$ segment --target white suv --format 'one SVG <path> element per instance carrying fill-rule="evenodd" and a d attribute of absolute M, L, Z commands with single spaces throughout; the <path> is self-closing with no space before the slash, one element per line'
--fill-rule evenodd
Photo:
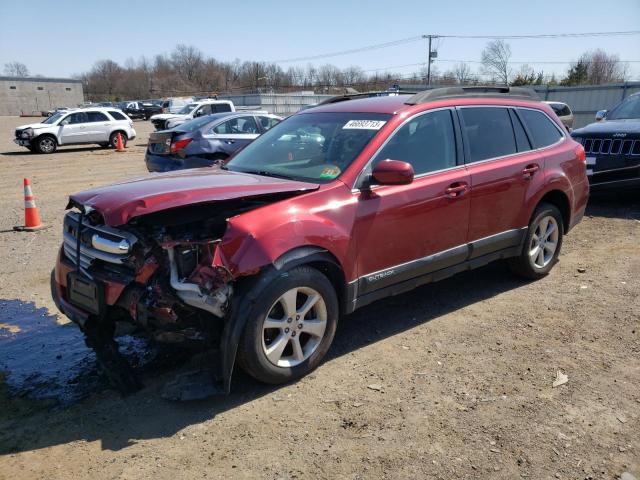
<path fill-rule="evenodd" d="M 193 102 L 186 105 L 176 114 L 161 114 L 153 115 L 150 119 L 157 130 L 171 129 L 192 119 L 203 116 L 215 113 L 234 112 L 235 108 L 233 102 L 226 100 L 201 100 L 203 101 Z"/>
<path fill-rule="evenodd" d="M 124 145 L 129 140 L 135 138 L 136 134 L 131 119 L 121 111 L 114 108 L 100 108 L 96 107 L 70 110 L 56 113 L 42 122 L 20 126 L 15 131 L 15 143 L 38 153 L 54 153 L 58 145 L 85 144 L 98 144 L 103 147 L 115 147 L 117 136 L 120 132 Z"/>

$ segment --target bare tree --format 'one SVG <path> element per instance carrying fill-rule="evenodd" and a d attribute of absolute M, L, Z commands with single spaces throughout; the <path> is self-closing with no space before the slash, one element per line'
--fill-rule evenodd
<path fill-rule="evenodd" d="M 511 74 L 511 69 L 509 63 L 511 56 L 511 50 L 509 44 L 508 44 L 502 40 L 494 40 L 489 42 L 482 53 L 481 61 L 486 72 L 487 73 L 493 76 L 501 83 L 508 85 Z"/>
<path fill-rule="evenodd" d="M 581 56 L 580 60 L 587 65 L 587 71 L 588 83 L 593 84 L 599 84 L 612 83 L 624 81 L 627 74 L 626 64 L 621 63 L 618 55 L 614 54 L 609 54 L 598 48 L 597 50 L 585 53 Z"/>
<path fill-rule="evenodd" d="M 25 77 L 29 76 L 29 71 L 26 65 L 20 62 L 14 61 L 15 62 L 5 63 L 4 66 L 4 71 L 5 75 L 13 77 Z"/>
<path fill-rule="evenodd" d="M 466 84 L 470 81 L 472 76 L 470 67 L 467 63 L 463 62 L 458 62 L 454 67 L 452 71 L 453 75 L 456 79 L 459 84 Z"/>

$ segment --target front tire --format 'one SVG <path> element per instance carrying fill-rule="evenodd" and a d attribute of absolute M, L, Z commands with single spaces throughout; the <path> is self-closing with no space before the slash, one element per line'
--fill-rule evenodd
<path fill-rule="evenodd" d="M 562 216 L 559 210 L 555 205 L 547 203 L 541 203 L 536 209 L 531 219 L 521 254 L 517 257 L 510 259 L 509 266 L 514 273 L 529 279 L 538 279 L 547 275 L 556 263 L 561 249 L 564 232 Z"/>
<path fill-rule="evenodd" d="M 338 299 L 335 291 L 328 278 L 314 268 L 304 266 L 283 272 L 267 288 L 260 292 L 251 308 L 239 346 L 238 357 L 239 364 L 249 375 L 262 382 L 270 384 L 282 384 L 302 377 L 317 367 L 327 352 L 333 340 L 339 315 Z"/>
<path fill-rule="evenodd" d="M 33 143 L 33 147 L 37 153 L 44 154 L 50 154 L 55 152 L 57 148 L 57 142 L 55 138 L 47 135 L 48 136 L 43 136 L 37 139 Z"/>

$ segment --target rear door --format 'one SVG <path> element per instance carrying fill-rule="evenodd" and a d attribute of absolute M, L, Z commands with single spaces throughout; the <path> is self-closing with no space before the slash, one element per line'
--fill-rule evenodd
<path fill-rule="evenodd" d="M 219 147 L 221 151 L 229 155 L 234 153 L 248 144 L 259 136 L 260 132 L 254 117 L 250 115 L 235 117 L 218 124 L 202 136 L 208 140 L 214 140 L 219 142 Z"/>
<path fill-rule="evenodd" d="M 413 166 L 415 178 L 410 185 L 373 185 L 370 189 L 354 192 L 357 199 L 357 215 L 353 232 L 357 247 L 357 263 L 359 279 L 359 294 L 366 294 L 385 287 L 461 263 L 466 259 L 468 251 L 466 246 L 470 204 L 470 178 L 462 159 L 460 135 L 451 109 L 442 109 L 418 114 L 406 122 L 392 135 L 367 168 L 369 172 L 377 162 L 387 159 L 405 161 Z"/>
<path fill-rule="evenodd" d="M 85 142 L 108 142 L 110 133 L 111 132 L 112 122 L 110 118 L 105 113 L 97 111 L 87 111 L 88 121 L 86 138 Z"/>
<path fill-rule="evenodd" d="M 458 108 L 465 142 L 465 160 L 471 177 L 471 208 L 468 240 L 474 243 L 472 258 L 519 245 L 524 233 L 522 228 L 527 226 L 528 220 L 523 214 L 525 201 L 540 190 L 544 183 L 544 159 L 534 148 L 519 118 L 509 107 L 489 106 L 467 106 Z"/>

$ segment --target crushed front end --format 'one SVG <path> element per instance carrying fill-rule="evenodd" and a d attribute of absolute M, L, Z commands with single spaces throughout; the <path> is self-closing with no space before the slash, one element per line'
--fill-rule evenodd
<path fill-rule="evenodd" d="M 216 215 L 206 208 L 162 212 L 137 218 L 117 228 L 105 225 L 100 212 L 72 203 L 63 223 L 63 242 L 52 277 L 52 294 L 57 307 L 83 330 L 89 345 L 96 351 L 99 362 L 116 387 L 124 393 L 137 389 L 139 383 L 118 352 L 114 338 L 121 326 L 127 324 L 154 341 L 176 343 L 199 349 L 222 351 L 221 340 L 233 291 L 234 278 L 223 262 L 219 251 L 220 239 L 225 232 L 228 209 L 217 208 L 224 213 Z M 230 372 L 216 371 L 215 376 L 228 392 Z"/>

